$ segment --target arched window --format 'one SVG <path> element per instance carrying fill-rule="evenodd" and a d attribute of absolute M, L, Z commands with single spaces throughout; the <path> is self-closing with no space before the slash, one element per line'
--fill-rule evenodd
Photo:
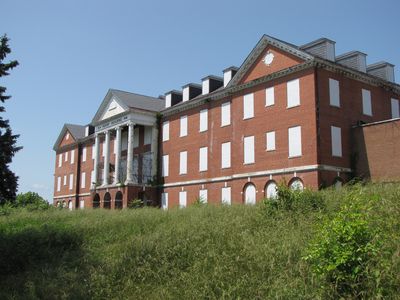
<path fill-rule="evenodd" d="M 255 184 L 249 183 L 244 188 L 244 200 L 245 204 L 249 204 L 253 205 L 256 204 L 256 189 L 254 185 Z"/>
<path fill-rule="evenodd" d="M 99 194 L 95 194 L 94 198 L 93 199 L 93 208 L 99 208 L 100 206 L 100 198 Z"/>
<path fill-rule="evenodd" d="M 297 177 L 294 178 L 290 181 L 289 186 L 292 190 L 298 190 L 302 191 L 304 188 L 304 187 L 303 183 L 301 179 Z"/>
<path fill-rule="evenodd" d="M 67 205 L 65 199 L 62 203 L 62 208 L 66 208 Z"/>
<path fill-rule="evenodd" d="M 110 209 L 111 207 L 111 197 L 109 192 L 107 192 L 104 197 L 104 206 L 102 206 L 106 209 Z"/>
<path fill-rule="evenodd" d="M 122 209 L 123 205 L 122 198 L 123 200 L 123 196 L 122 192 L 118 191 L 116 194 L 115 201 L 115 208 L 118 209 Z"/>
<path fill-rule="evenodd" d="M 266 199 L 273 199 L 277 197 L 277 185 L 275 181 L 271 180 L 266 183 L 264 191 Z"/>

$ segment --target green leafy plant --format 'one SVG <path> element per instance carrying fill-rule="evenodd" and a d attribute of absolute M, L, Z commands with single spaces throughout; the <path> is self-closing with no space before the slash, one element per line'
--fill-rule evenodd
<path fill-rule="evenodd" d="M 133 209 L 135 209 L 143 207 L 144 204 L 142 200 L 140 199 L 134 199 L 128 202 L 128 208 Z"/>

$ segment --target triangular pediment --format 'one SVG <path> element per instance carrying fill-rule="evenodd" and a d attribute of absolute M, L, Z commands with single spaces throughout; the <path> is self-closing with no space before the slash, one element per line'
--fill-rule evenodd
<path fill-rule="evenodd" d="M 248 82 L 261 77 L 268 75 L 304 62 L 313 59 L 313 56 L 301 50 L 296 46 L 271 37 L 266 35 L 264 35 L 257 44 L 245 60 L 231 81 L 229 82 L 228 87 L 229 87 Z"/>
<path fill-rule="evenodd" d="M 119 99 L 115 93 L 111 90 L 110 89 L 101 104 L 92 121 L 93 124 L 100 122 L 107 119 L 123 113 L 129 110 L 129 109 L 125 103 Z"/>

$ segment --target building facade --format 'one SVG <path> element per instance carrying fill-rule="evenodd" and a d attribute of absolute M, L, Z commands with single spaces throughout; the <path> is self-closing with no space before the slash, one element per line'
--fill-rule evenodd
<path fill-rule="evenodd" d="M 165 94 L 165 99 L 148 97 L 114 90 L 110 90 L 89 126 L 65 125 L 54 147 L 57 154 L 55 173 L 55 204 L 71 207 L 126 207 L 130 200 L 138 198 L 164 208 L 189 205 L 198 200 L 217 203 L 255 203 L 266 197 L 274 197 L 277 183 L 284 182 L 294 188 L 318 188 L 345 183 L 354 176 L 356 166 L 354 150 L 353 126 L 391 119 L 399 117 L 400 86 L 394 82 L 394 66 L 385 62 L 367 65 L 365 53 L 355 51 L 335 56 L 335 42 L 324 38 L 302 46 L 296 46 L 264 35 L 240 67 L 229 67 L 223 71 L 223 77 L 210 75 L 202 79 L 202 85 L 191 83 L 184 86 L 181 91 L 173 90 Z"/>

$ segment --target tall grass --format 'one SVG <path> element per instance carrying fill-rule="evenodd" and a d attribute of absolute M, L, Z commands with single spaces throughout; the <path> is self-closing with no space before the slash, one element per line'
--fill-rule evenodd
<path fill-rule="evenodd" d="M 336 215 L 348 190 L 337 191 L 329 190 L 320 192 L 326 207 L 322 210 L 279 210 L 273 214 L 266 214 L 263 205 L 252 206 L 236 205 L 230 206 L 200 206 L 164 211 L 148 208 L 118 211 L 95 210 L 73 211 L 14 212 L 0 218 L 0 299 L 26 299 L 30 298 L 53 299 L 113 298 L 122 299 L 183 299 L 214 298 L 271 299 L 315 299 L 328 297 L 334 293 L 321 293 L 321 280 L 313 274 L 311 267 L 303 258 L 307 249 L 323 219 Z M 380 262 L 372 266 L 380 275 L 376 277 L 386 291 L 385 296 L 389 298 L 397 298 L 396 289 L 400 288 L 400 219 L 400 187 L 396 185 L 373 185 L 360 188 L 362 196 L 378 195 L 382 206 L 374 212 L 373 224 L 386 232 Z"/>

